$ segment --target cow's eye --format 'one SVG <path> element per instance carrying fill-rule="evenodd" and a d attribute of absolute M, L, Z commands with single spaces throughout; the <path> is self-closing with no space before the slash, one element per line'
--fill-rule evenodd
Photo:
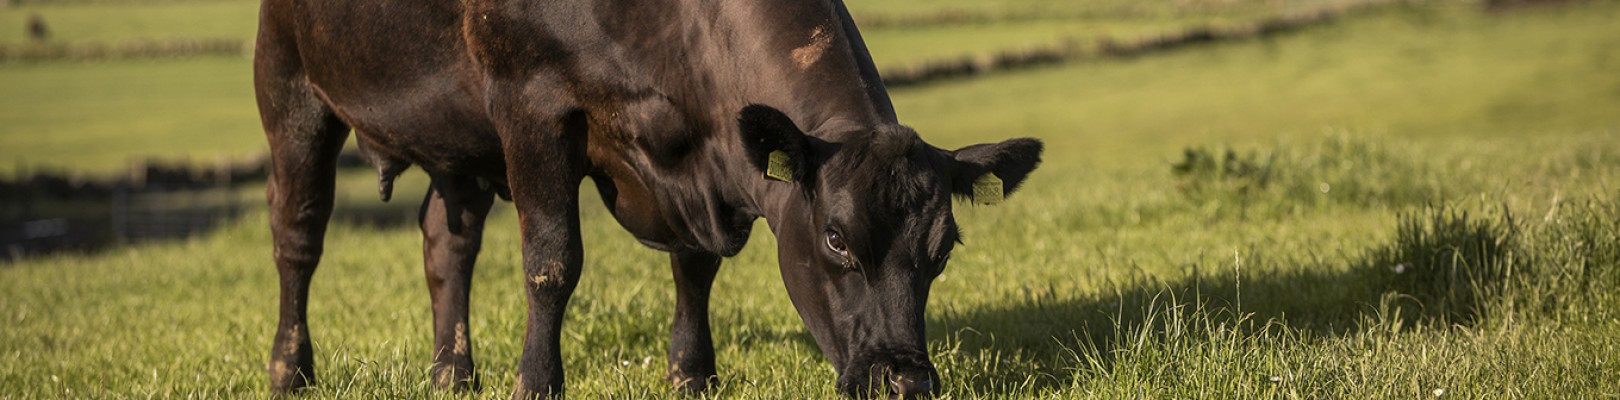
<path fill-rule="evenodd" d="M 847 256 L 848 249 L 840 233 L 830 230 L 826 231 L 826 243 L 829 249 L 830 249 L 842 256 Z"/>

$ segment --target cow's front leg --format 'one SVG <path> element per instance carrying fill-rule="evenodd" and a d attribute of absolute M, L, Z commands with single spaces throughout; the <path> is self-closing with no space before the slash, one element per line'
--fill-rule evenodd
<path fill-rule="evenodd" d="M 670 343 L 668 378 L 677 389 L 693 393 L 704 391 L 712 381 L 717 379 L 714 349 L 708 315 L 709 294 L 722 258 L 715 254 L 701 251 L 671 252 L 671 260 L 676 288 L 675 314 Z"/>
<path fill-rule="evenodd" d="M 434 351 L 432 373 L 435 388 L 459 390 L 478 387 L 471 350 L 468 310 L 469 291 L 474 265 L 480 249 L 485 218 L 493 202 L 493 193 L 480 189 L 475 178 L 463 176 L 436 176 L 421 206 L 420 223 L 424 244 L 425 273 L 432 302 L 434 321 Z"/>
<path fill-rule="evenodd" d="M 528 319 L 522 354 L 515 383 L 514 399 L 561 397 L 564 387 L 564 375 L 560 344 L 560 336 L 565 309 L 580 275 L 583 254 L 578 211 L 578 187 L 584 175 L 583 123 L 581 118 L 573 124 L 558 124 L 555 130 L 547 129 L 528 131 L 546 133 L 529 135 L 517 133 L 505 138 L 509 182 L 518 216 L 522 239 L 522 259 L 528 307 Z"/>
<path fill-rule="evenodd" d="M 580 275 L 582 260 L 582 250 L 577 211 L 577 179 L 574 185 L 556 186 L 549 198 L 520 200 L 514 192 L 514 199 L 519 205 L 519 222 L 522 233 L 522 257 L 529 312 L 523 351 L 516 379 L 515 399 L 560 396 L 563 391 L 564 376 L 560 344 L 560 336 L 565 309 Z"/>

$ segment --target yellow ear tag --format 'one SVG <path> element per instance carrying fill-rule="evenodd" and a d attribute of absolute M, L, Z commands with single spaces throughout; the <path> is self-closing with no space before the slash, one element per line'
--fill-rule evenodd
<path fill-rule="evenodd" d="M 1003 181 L 992 173 L 986 173 L 974 181 L 972 192 L 972 198 L 973 202 L 984 205 L 995 205 L 1000 203 L 1004 200 Z"/>
<path fill-rule="evenodd" d="M 769 154 L 768 163 L 765 173 L 765 177 L 784 182 L 793 182 L 793 170 L 790 161 L 789 155 L 781 150 L 777 150 Z"/>

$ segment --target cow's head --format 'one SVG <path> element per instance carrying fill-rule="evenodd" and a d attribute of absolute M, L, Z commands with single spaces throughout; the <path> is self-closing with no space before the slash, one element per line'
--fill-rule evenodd
<path fill-rule="evenodd" d="M 763 172 L 799 189 L 798 193 L 778 199 L 770 222 L 778 240 L 779 263 L 791 298 L 818 344 L 840 375 L 836 386 L 844 393 L 860 397 L 887 393 L 901 397 L 932 393 L 939 385 L 939 375 L 928 358 L 924 332 L 924 310 L 931 283 L 942 271 L 959 236 L 952 212 L 952 196 L 974 199 L 977 186 L 980 203 L 1012 192 L 1039 163 L 1043 144 L 1033 139 L 1016 139 L 946 151 L 923 142 L 910 128 L 891 126 L 845 136 L 842 142 L 822 141 L 803 132 L 782 112 L 757 104 L 743 110 L 740 119 L 741 134 L 753 165 Z"/>

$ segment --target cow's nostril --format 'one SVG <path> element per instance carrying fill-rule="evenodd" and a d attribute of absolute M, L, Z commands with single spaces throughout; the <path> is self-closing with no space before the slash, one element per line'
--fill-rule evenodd
<path fill-rule="evenodd" d="M 926 376 L 919 378 L 914 378 L 902 376 L 892 376 L 890 382 L 893 394 L 901 398 L 912 398 L 932 394 L 933 386 L 932 380 Z"/>

